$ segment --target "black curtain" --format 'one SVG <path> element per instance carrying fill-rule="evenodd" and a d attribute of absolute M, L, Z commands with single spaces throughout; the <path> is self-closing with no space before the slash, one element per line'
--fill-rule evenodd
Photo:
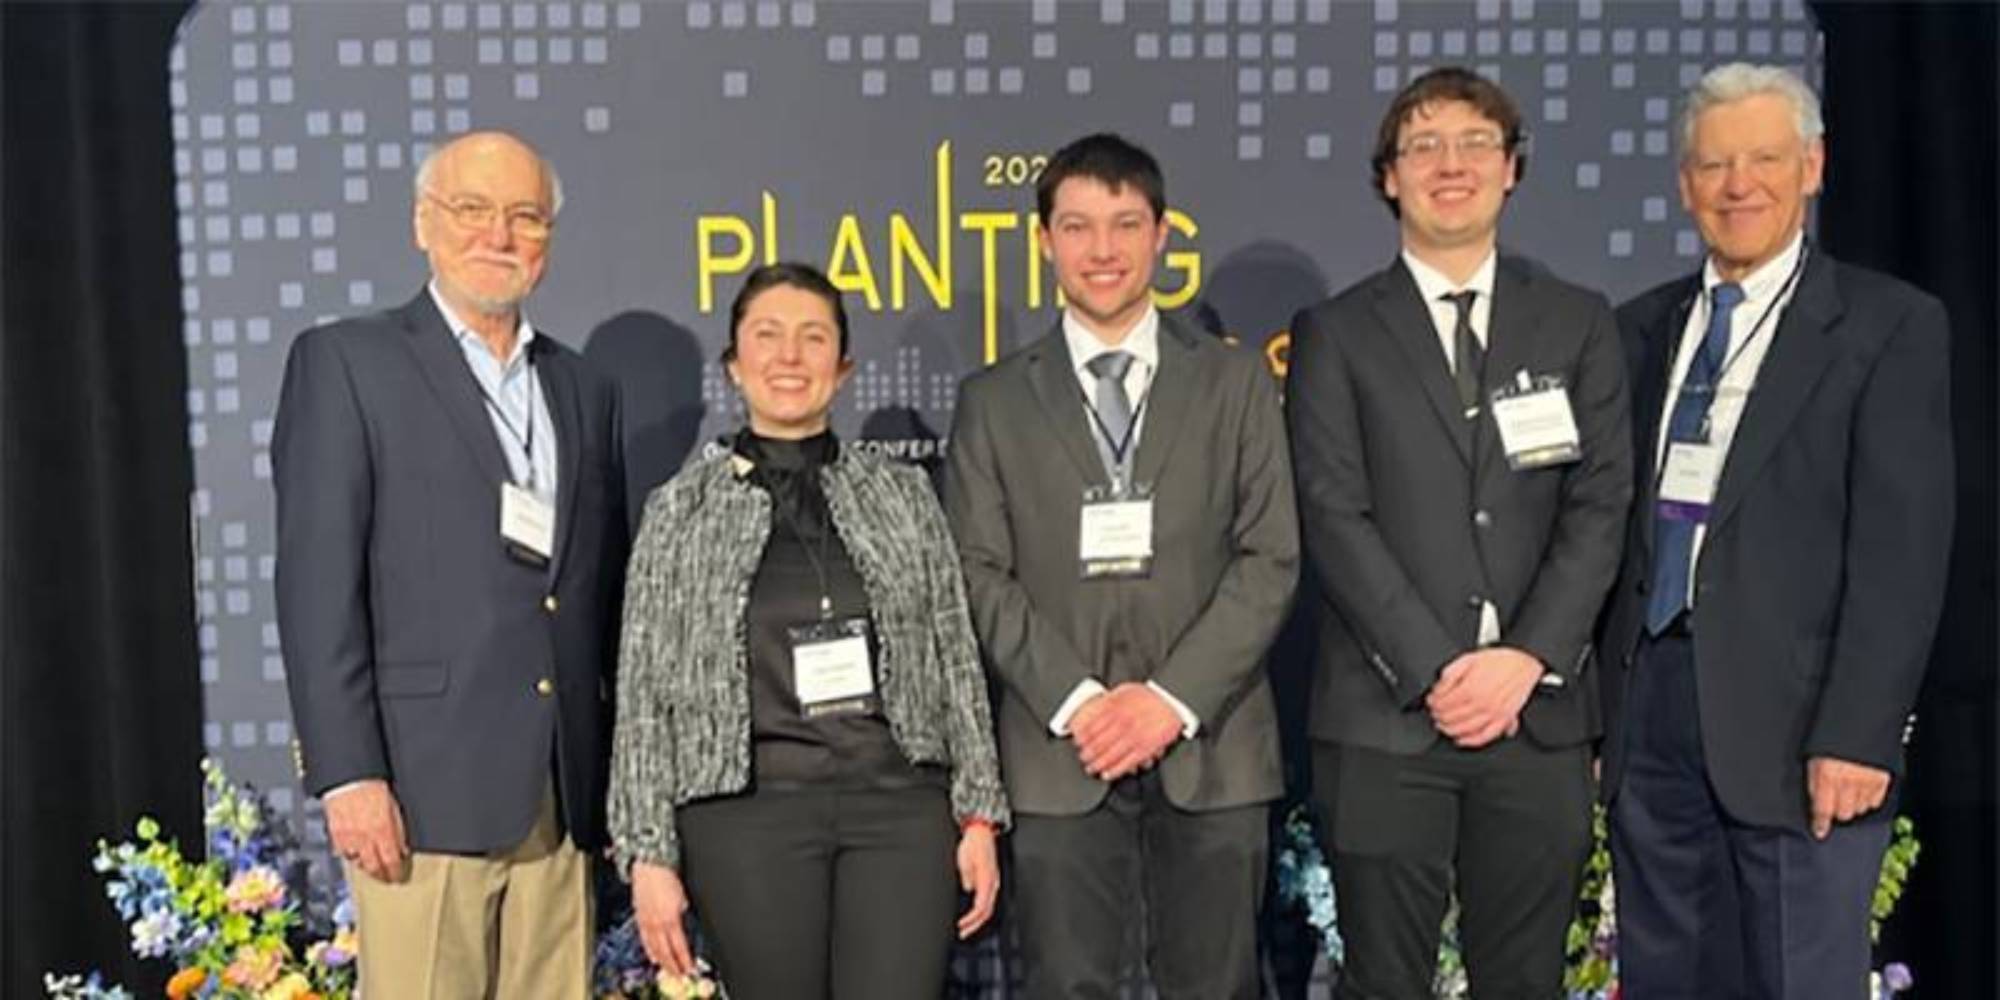
<path fill-rule="evenodd" d="M 1988 2 L 1947 3 L 1820 3 L 1815 11 L 1826 39 L 1827 188 L 1819 206 L 1822 242 L 1836 256 L 1897 275 L 1941 297 L 1951 313 L 1958 500 L 1954 553 L 1946 608 L 1918 709 L 1902 802 L 1924 846 L 1908 894 L 1878 953 L 1911 963 L 1920 1000 L 1993 997 L 2000 973 L 1995 960 L 1996 922 L 1996 749 L 1995 536 L 1996 306 L 2000 277 L 1995 231 L 2000 231 L 2000 73 L 1999 8 Z"/>
<path fill-rule="evenodd" d="M 186 4 L 8 3 L 0 6 L 0 478 L 0 839 L 0 996 L 39 997 L 42 972 L 98 968 L 146 995 L 158 996 L 160 972 L 141 973 L 89 860 L 97 838 L 127 836 L 139 815 L 151 814 L 198 852 L 201 727 L 188 513 L 191 474 L 167 88 L 168 47 Z"/>

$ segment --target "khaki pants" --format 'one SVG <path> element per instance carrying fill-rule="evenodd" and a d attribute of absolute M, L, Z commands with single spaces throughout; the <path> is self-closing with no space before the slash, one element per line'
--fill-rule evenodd
<path fill-rule="evenodd" d="M 358 913 L 362 994 L 374 1000 L 577 1000 L 587 999 L 593 950 L 593 904 L 589 860 L 558 829 L 552 790 L 527 838 L 511 852 L 486 856 L 413 853 L 408 880 L 399 884 L 379 882 L 349 862 L 344 865 Z"/>

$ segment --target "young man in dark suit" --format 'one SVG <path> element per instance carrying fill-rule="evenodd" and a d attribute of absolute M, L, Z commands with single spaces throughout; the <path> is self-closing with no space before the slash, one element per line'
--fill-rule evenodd
<path fill-rule="evenodd" d="M 1410 82 L 1383 115 L 1372 165 L 1379 192 L 1399 222 L 1401 251 L 1389 267 L 1295 317 L 1286 397 L 1305 550 L 1324 602 L 1315 608 L 1319 641 L 1311 726 L 1316 807 L 1337 890 L 1346 956 L 1338 997 L 1403 1000 L 1430 996 L 1442 919 L 1454 893 L 1473 996 L 1543 1000 L 1559 993 L 1566 935 L 1590 838 L 1590 740 L 1598 733 L 1590 632 L 1615 569 L 1632 484 L 1624 373 L 1608 302 L 1496 247 L 1504 200 L 1522 175 L 1521 116 L 1502 89 L 1464 69 L 1441 68 Z"/>
<path fill-rule="evenodd" d="M 1687 997 L 1826 998 L 1863 996 L 1869 964 L 1868 916 L 1890 830 L 1893 777 L 1901 767 L 1901 735 L 1920 683 L 1943 598 L 1953 510 L 1947 319 L 1939 301 L 1891 278 L 1836 261 L 1804 237 L 1809 199 L 1820 190 L 1825 159 L 1818 98 L 1782 67 L 1730 64 L 1711 71 L 1692 89 L 1681 123 L 1680 194 L 1708 246 L 1703 269 L 1645 293 L 1619 309 L 1634 389 L 1635 503 L 1623 567 L 1604 625 L 1607 727 L 1604 774 L 1618 892 L 1621 977 L 1634 1000 Z"/>
<path fill-rule="evenodd" d="M 1297 574 L 1297 539 L 1289 465 L 1276 389 L 1255 353 L 1233 349 L 1157 313 L 1150 283 L 1167 236 L 1163 178 L 1152 156 L 1117 136 L 1093 134 L 1052 155 L 1038 184 L 1042 247 L 1067 300 L 1062 318 L 1047 335 L 962 384 L 944 483 L 946 504 L 961 551 L 975 626 L 1000 692 L 997 725 L 1004 777 L 1015 808 L 1011 879 L 1033 998 L 1115 998 L 1126 930 L 1143 919 L 1147 962 L 1155 989 L 1163 998 L 1255 998 L 1259 991 L 1254 927 L 1268 858 L 1265 806 L 1282 792 L 1274 706 L 1262 661 L 1287 612 Z"/>
<path fill-rule="evenodd" d="M 303 332 L 288 357 L 271 450 L 277 505 L 277 607 L 304 786 L 323 801 L 332 847 L 341 856 L 360 914 L 362 986 L 369 996 L 585 997 L 593 951 L 589 854 L 602 845 L 609 689 L 627 537 L 616 395 L 575 353 L 529 325 L 520 306 L 542 276 L 561 193 L 552 167 L 513 135 L 485 131 L 441 145 L 416 173 L 414 237 L 431 264 L 430 284 L 404 307 Z"/>

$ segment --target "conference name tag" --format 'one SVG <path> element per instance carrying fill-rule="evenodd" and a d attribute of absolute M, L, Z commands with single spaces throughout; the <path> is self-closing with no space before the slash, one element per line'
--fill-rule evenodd
<path fill-rule="evenodd" d="M 555 531 L 555 508 L 553 503 L 530 490 L 508 481 L 501 484 L 501 503 L 500 532 L 510 554 L 532 565 L 546 565 L 551 558 Z"/>
<path fill-rule="evenodd" d="M 787 629 L 790 642 L 795 689 L 803 715 L 809 719 L 870 713 L 875 708 L 875 683 L 869 641 L 869 621 L 864 615 L 791 626 Z"/>
<path fill-rule="evenodd" d="M 1549 375 L 1531 379 L 1526 371 L 1520 371 L 1513 384 L 1496 389 L 1492 393 L 1491 408 L 1510 470 L 1522 471 L 1575 462 L 1581 458 L 1580 440 L 1563 377 L 1559 375 Z"/>
<path fill-rule="evenodd" d="M 1669 443 L 1659 485 L 1658 514 L 1665 519 L 1700 523 L 1706 520 L 1722 467 L 1721 449 L 1708 443 L 1676 441 Z"/>
<path fill-rule="evenodd" d="M 1081 508 L 1079 539 L 1081 574 L 1084 579 L 1145 577 L 1149 574 L 1153 550 L 1153 500 L 1150 489 L 1136 488 L 1094 488 L 1086 491 Z"/>

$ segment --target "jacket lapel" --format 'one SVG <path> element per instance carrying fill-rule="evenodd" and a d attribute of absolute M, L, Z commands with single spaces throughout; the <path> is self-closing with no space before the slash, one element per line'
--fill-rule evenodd
<path fill-rule="evenodd" d="M 437 397 L 451 423 L 494 489 L 508 478 L 506 462 L 477 385 L 460 348 L 443 317 L 425 291 L 399 312 L 408 334 L 407 343 L 418 362 L 416 366 Z"/>
<path fill-rule="evenodd" d="M 1643 355 L 1637 381 L 1633 388 L 1635 412 L 1635 467 L 1640 470 L 1635 509 L 1646 512 L 1647 524 L 1651 524 L 1659 479 L 1658 440 L 1675 353 L 1700 287 L 1700 278 L 1696 276 L 1689 279 L 1677 293 L 1672 307 L 1665 310 L 1656 325 L 1641 331 Z M 1650 565 L 1653 530 L 1638 531 Z"/>
<path fill-rule="evenodd" d="M 1374 307 L 1390 338 L 1396 342 L 1437 417 L 1463 460 L 1470 466 L 1472 453 L 1472 430 L 1464 416 L 1435 327 L 1415 281 L 1399 259 L 1376 277 Z"/>
<path fill-rule="evenodd" d="M 559 576 L 575 517 L 575 503 L 580 480 L 587 472 L 581 454 L 581 436 L 582 416 L 575 371 L 547 340 L 544 334 L 533 340 L 535 371 L 541 383 L 557 438 L 557 521 L 550 570 L 551 580 Z"/>
<path fill-rule="evenodd" d="M 1028 379 L 1047 419 L 1051 433 L 1071 460 L 1085 483 L 1105 484 L 1108 479 L 1083 412 L 1081 392 L 1059 321 L 1054 330 L 1029 348 Z"/>
<path fill-rule="evenodd" d="M 1490 396 L 1495 389 L 1513 383 L 1518 372 L 1526 372 L 1531 378 L 1542 373 L 1534 370 L 1537 346 L 1534 340 L 1540 328 L 1543 299 L 1535 287 L 1532 271 L 1513 258 L 1502 256 L 1496 262 L 1494 289 L 1490 307 L 1482 382 L 1482 411 L 1475 423 L 1475 454 L 1482 469 L 1495 468 L 1505 474 L 1504 450 L 1498 437 L 1497 424 L 1490 412 Z"/>
<path fill-rule="evenodd" d="M 1159 362 L 1147 393 L 1137 452 L 1133 461 L 1133 477 L 1136 483 L 1154 485 L 1158 483 L 1167 459 L 1173 452 L 1179 429 L 1190 406 L 1197 360 L 1193 336 L 1178 323 L 1164 316 L 1160 318 L 1158 342 Z"/>
<path fill-rule="evenodd" d="M 1831 262 L 1816 254 L 1808 262 L 1797 289 L 1772 334 L 1773 340 L 1761 367 L 1725 461 L 1710 521 L 1711 532 L 1728 519 L 1803 407 L 1834 351 L 1827 332 L 1845 310 L 1833 279 Z"/>

